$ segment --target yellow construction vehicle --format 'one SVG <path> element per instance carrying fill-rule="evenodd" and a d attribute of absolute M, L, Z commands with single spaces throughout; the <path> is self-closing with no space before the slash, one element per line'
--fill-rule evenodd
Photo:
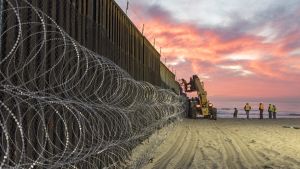
<path fill-rule="evenodd" d="M 196 118 L 200 116 L 202 116 L 205 118 L 213 119 L 216 120 L 217 118 L 217 109 L 213 107 L 213 104 L 208 101 L 207 97 L 207 93 L 204 88 L 204 83 L 200 81 L 199 77 L 197 75 L 193 75 L 190 79 L 190 81 L 189 83 L 185 80 L 183 78 L 181 83 L 185 92 L 186 93 L 197 92 L 197 96 L 199 97 L 193 97 L 188 99 L 188 103 L 189 107 L 187 115 L 191 118 Z"/>

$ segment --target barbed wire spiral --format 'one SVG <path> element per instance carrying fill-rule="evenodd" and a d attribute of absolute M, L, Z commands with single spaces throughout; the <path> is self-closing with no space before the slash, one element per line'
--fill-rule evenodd
<path fill-rule="evenodd" d="M 130 150 L 156 130 L 170 121 L 170 119 L 180 117 L 183 111 L 182 100 L 179 96 L 170 91 L 154 86 L 149 83 L 134 80 L 130 75 L 108 59 L 95 53 L 81 45 L 71 37 L 48 16 L 41 10 L 33 6 L 26 0 L 21 1 L 27 5 L 20 6 L 6 0 L 8 7 L 1 10 L 1 18 L 7 18 L 1 22 L 1 53 L 0 70 L 0 168 L 122 168 L 126 167 L 125 161 L 130 155 Z M 24 18 L 22 12 L 31 10 L 31 15 Z M 36 22 L 30 22 L 31 17 L 38 18 Z"/>

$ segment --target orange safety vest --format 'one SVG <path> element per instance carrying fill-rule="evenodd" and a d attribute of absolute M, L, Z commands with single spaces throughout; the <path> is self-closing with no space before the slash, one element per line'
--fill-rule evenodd
<path fill-rule="evenodd" d="M 264 110 L 264 105 L 262 104 L 260 104 L 259 107 L 260 110 Z"/>
<path fill-rule="evenodd" d="M 249 105 L 245 105 L 244 109 L 247 111 L 250 111 L 251 110 L 251 106 Z"/>

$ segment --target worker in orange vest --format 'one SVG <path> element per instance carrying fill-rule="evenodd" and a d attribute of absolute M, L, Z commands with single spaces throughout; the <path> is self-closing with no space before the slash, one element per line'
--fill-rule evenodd
<path fill-rule="evenodd" d="M 246 111 L 247 119 L 249 119 L 249 113 L 251 109 L 251 105 L 250 107 L 249 103 L 245 103 L 247 104 L 244 106 L 245 113 Z"/>
<path fill-rule="evenodd" d="M 262 103 L 260 103 L 259 106 L 260 115 L 260 119 L 264 119 L 263 118 L 264 104 Z"/>

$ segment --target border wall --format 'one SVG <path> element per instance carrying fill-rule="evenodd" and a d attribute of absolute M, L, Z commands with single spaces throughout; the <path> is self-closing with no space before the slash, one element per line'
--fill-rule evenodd
<path fill-rule="evenodd" d="M 72 43 L 71 38 L 75 40 L 89 50 L 106 57 L 130 74 L 136 81 L 145 81 L 155 86 L 171 89 L 177 93 L 175 75 L 167 67 L 161 66 L 160 55 L 147 39 L 142 35 L 130 20 L 113 0 L 3 0 L 0 5 L 5 12 L 1 13 L 0 26 L 1 35 L 0 48 L 0 83 L 0 101 L 3 103 L 0 108 L 1 114 L 1 123 L 5 123 L 5 132 L 10 134 L 12 142 L 5 143 L 4 130 L 0 131 L 2 147 L 13 147 L 8 152 L 13 152 L 5 156 L 1 154 L 1 160 L 10 159 L 7 165 L 12 166 L 23 159 L 21 150 L 25 150 L 28 155 L 26 160 L 38 159 L 40 155 L 46 158 L 59 153 L 65 148 L 64 142 L 76 143 L 80 128 L 73 122 L 79 119 L 64 105 L 72 105 L 75 111 L 92 111 L 96 114 L 87 118 L 87 124 L 99 120 L 98 115 L 102 108 L 74 103 L 70 103 L 63 99 L 73 99 L 73 95 L 79 93 L 75 98 L 94 102 L 97 98 L 94 91 L 105 78 L 99 77 L 89 81 L 89 75 L 94 75 L 100 65 L 94 65 L 97 61 L 93 55 L 82 49 L 80 54 L 83 56 L 87 55 L 92 57 L 85 60 L 81 57 L 79 68 L 81 68 L 73 78 L 72 74 L 75 70 L 74 66 L 77 62 L 76 53 L 71 46 L 59 47 L 65 45 L 56 29 L 50 25 L 42 25 L 40 20 L 50 20 L 43 16 L 38 16 L 39 12 L 29 7 L 31 5 L 46 14 L 59 25 L 69 38 L 67 43 Z M 121 157 L 125 157 L 127 149 L 116 149 L 115 152 L 124 151 L 113 158 L 94 157 L 99 159 L 97 163 L 104 161 L 100 166 L 111 163 Z M 139 105 L 141 110 L 134 112 L 139 109 L 127 111 L 132 113 L 149 112 L 149 117 L 145 118 L 142 124 L 148 125 L 149 119 L 154 111 L 150 111 L 153 104 L 146 110 L 142 109 L 145 105 Z M 22 134 L 17 122 L 19 118 L 26 136 L 30 144 L 22 144 Z M 168 111 L 181 112 L 179 104 L 167 103 Z M 49 102 L 42 99 L 50 97 L 49 93 L 62 99 L 58 101 L 54 99 Z M 61 158 L 54 156 L 52 160 L 60 160 L 62 164 L 68 157 Z M 49 129 L 47 137 L 52 143 L 46 142 L 44 128 Z M 90 61 L 91 68 L 85 72 L 86 60 Z M 159 115 L 166 113 L 159 104 L 154 110 L 162 110 Z M 100 94 L 107 93 L 115 94 L 113 89 L 108 91 L 101 90 Z M 57 74 L 61 75 L 62 84 L 55 80 Z M 19 90 L 21 86 L 32 93 L 24 95 L 25 91 Z M 22 24 L 21 31 L 17 25 L 21 24 L 18 19 L 28 22 Z M 51 40 L 45 45 L 41 45 L 44 38 Z M 170 99 L 162 97 L 158 104 Z M 47 33 L 43 33 L 43 26 L 47 27 Z M 53 165 L 48 161 L 44 161 L 44 165 Z M 94 141 L 93 135 L 85 138 Z M 21 42 L 16 43 L 20 38 L 23 45 L 17 46 Z M 20 16 L 16 16 L 14 9 L 18 11 Z M 65 135 L 72 128 L 71 135 Z M 171 100 L 179 100 L 174 95 Z M 108 114 L 113 116 L 118 113 L 114 112 Z M 150 87 L 149 93 L 155 94 Z M 7 59 L 9 55 L 13 55 L 12 59 Z M 75 87 L 69 87 L 70 81 Z M 116 111 L 123 110 L 117 106 Z M 159 116 L 153 115 L 155 121 Z M 52 72 L 54 64 L 57 68 Z M 85 79 L 81 77 L 87 72 Z M 112 83 L 106 87 L 117 85 Z M 61 91 L 66 87 L 69 91 Z M 82 145 L 84 149 L 90 145 Z M 154 103 L 149 100 L 144 103 Z M 128 91 L 135 91 L 129 87 Z M 128 106 L 124 100 L 124 107 Z M 111 134 L 106 130 L 104 134 Z M 64 126 L 73 126 L 68 129 Z M 69 83 L 64 83 L 66 78 Z M 139 125 L 135 130 L 140 130 Z M 117 99 L 123 99 L 122 95 Z M 27 38 L 22 39 L 19 35 Z M 96 125 L 93 130 L 97 131 Z M 42 155 L 36 152 L 43 152 Z M 120 101 L 116 105 L 120 106 Z M 34 60 L 30 62 L 33 56 Z M 7 107 L 11 108 L 9 112 Z M 107 97 L 108 100 L 113 98 Z M 110 124 L 107 126 L 115 126 Z"/>

